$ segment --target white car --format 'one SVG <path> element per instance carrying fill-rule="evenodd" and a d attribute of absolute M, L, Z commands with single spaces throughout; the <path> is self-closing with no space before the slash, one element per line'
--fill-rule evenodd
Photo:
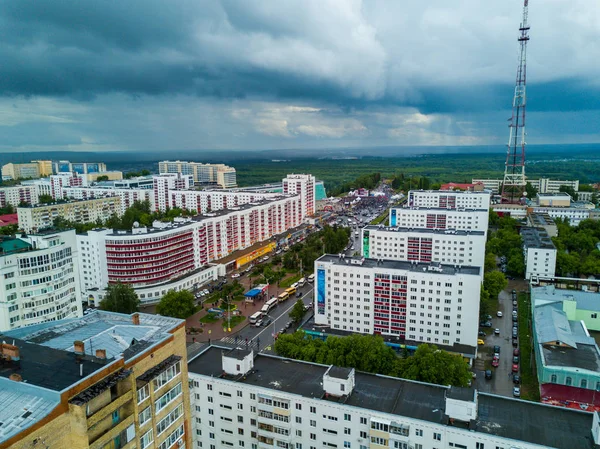
<path fill-rule="evenodd" d="M 204 295 L 209 295 L 210 293 L 208 289 L 204 289 L 203 291 Z"/>
<path fill-rule="evenodd" d="M 232 280 L 233 279 L 241 277 L 240 276 L 240 274 L 239 273 L 235 273 L 231 275 Z"/>
<path fill-rule="evenodd" d="M 503 315 L 504 314 L 500 311 L 497 312 L 497 317 L 502 317 Z"/>

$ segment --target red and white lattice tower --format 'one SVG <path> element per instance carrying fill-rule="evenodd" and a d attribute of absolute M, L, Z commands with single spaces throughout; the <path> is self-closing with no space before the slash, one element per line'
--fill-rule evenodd
<path fill-rule="evenodd" d="M 526 50 L 529 39 L 528 10 L 528 0 L 524 0 L 523 17 L 519 30 L 520 34 L 518 39 L 520 46 L 519 58 L 512 110 L 509 128 L 510 132 L 507 148 L 507 156 L 502 188 L 502 203 L 519 203 L 525 191 L 526 182 L 525 171 L 525 158 L 526 136 L 525 126 L 526 110 Z"/>

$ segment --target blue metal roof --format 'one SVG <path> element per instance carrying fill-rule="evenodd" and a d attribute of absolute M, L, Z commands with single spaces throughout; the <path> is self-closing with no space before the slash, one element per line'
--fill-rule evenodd
<path fill-rule="evenodd" d="M 262 293 L 262 289 L 255 288 L 247 292 L 244 296 L 249 297 L 255 297 Z"/>

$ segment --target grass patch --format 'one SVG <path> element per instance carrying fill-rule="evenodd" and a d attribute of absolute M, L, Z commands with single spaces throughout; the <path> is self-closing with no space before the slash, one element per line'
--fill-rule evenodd
<path fill-rule="evenodd" d="M 386 225 L 388 224 L 387 220 L 389 216 L 389 211 L 387 208 L 384 212 L 375 218 L 370 222 L 371 225 L 375 225 L 382 224 Z"/>
<path fill-rule="evenodd" d="M 214 314 L 210 313 L 199 319 L 201 320 L 198 320 L 203 323 L 213 323 L 218 321 L 219 319 L 216 314 Z"/>
<path fill-rule="evenodd" d="M 281 281 L 280 286 L 282 288 L 287 288 L 291 286 L 291 285 L 299 280 L 303 277 L 301 273 L 297 273 Z"/>
<path fill-rule="evenodd" d="M 229 324 L 232 329 L 238 325 L 246 320 L 245 316 L 238 315 L 236 316 L 232 316 L 229 321 Z M 228 324 L 228 320 L 224 319 L 223 320 L 223 324 L 225 328 Z"/>
<path fill-rule="evenodd" d="M 245 296 L 243 295 L 236 295 L 235 297 L 234 295 L 233 301 L 236 301 L 237 302 L 245 300 Z"/>
<path fill-rule="evenodd" d="M 530 315 L 531 311 L 530 299 L 527 293 L 520 292 L 518 295 L 518 306 L 519 340 L 520 360 L 521 382 L 522 391 L 521 392 L 521 398 L 532 401 L 540 401 L 539 387 L 536 370 L 534 353 L 532 348 L 533 338 Z"/>

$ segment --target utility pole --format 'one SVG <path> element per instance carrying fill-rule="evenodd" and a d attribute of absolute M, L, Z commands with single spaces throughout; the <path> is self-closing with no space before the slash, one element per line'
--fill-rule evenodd
<path fill-rule="evenodd" d="M 526 50 L 529 39 L 528 10 L 528 0 L 524 0 L 523 17 L 519 30 L 520 34 L 518 39 L 520 47 L 516 81 L 509 128 L 509 138 L 507 146 L 507 154 L 502 189 L 502 203 L 519 203 L 524 193 L 526 184 L 525 169 L 525 157 L 526 135 L 525 129 L 526 107 Z"/>

